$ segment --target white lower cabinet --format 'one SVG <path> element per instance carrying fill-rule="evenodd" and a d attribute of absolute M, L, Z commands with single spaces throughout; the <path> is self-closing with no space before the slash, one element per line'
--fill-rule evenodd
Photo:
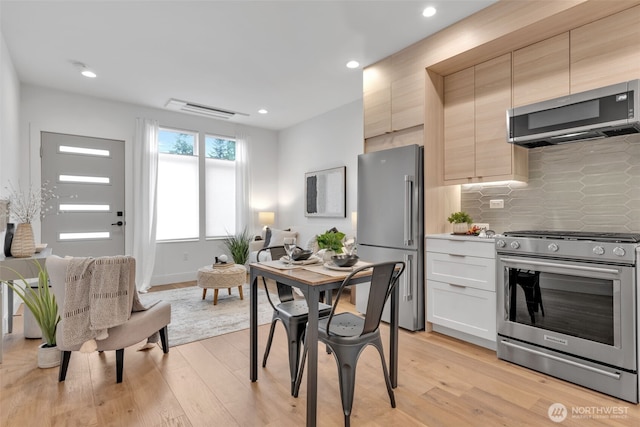
<path fill-rule="evenodd" d="M 496 341 L 496 296 L 495 292 L 486 291 L 434 281 L 427 281 L 427 318 L 429 322 L 440 325 L 491 341 Z"/>
<path fill-rule="evenodd" d="M 495 254 L 493 240 L 445 235 L 427 236 L 426 245 L 426 304 L 427 320 L 433 324 L 433 330 L 490 348 L 495 349 L 496 334 Z"/>

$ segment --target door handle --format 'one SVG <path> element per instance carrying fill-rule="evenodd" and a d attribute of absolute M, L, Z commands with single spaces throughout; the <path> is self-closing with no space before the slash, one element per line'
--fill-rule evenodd
<path fill-rule="evenodd" d="M 112 225 L 123 226 L 124 224 L 124 222 L 123 221 L 119 221 L 115 223 L 110 224 Z"/>
<path fill-rule="evenodd" d="M 413 245 L 413 235 L 412 222 L 413 218 L 412 214 L 413 204 L 413 177 L 409 175 L 405 175 L 404 178 L 404 236 L 404 242 L 405 246 L 409 246 Z"/>
<path fill-rule="evenodd" d="M 405 255 L 405 262 L 407 267 L 404 273 L 404 282 L 403 301 L 413 301 L 412 276 L 412 269 L 413 255 Z"/>

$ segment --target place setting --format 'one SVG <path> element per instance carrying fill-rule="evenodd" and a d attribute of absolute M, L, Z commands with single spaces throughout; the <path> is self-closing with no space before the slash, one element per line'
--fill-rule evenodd
<path fill-rule="evenodd" d="M 332 255 L 329 261 L 322 261 L 322 265 L 314 265 L 308 269 L 322 274 L 331 275 L 341 275 L 345 272 L 350 272 L 357 268 L 370 264 L 360 260 L 357 254 L 355 254 L 356 244 L 356 238 L 354 237 L 346 237 L 342 240 L 343 248 L 343 253 Z"/>

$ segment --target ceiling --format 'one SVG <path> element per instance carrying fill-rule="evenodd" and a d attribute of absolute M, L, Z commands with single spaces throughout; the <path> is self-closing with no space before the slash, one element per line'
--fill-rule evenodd
<path fill-rule="evenodd" d="M 362 67 L 369 65 L 492 4 L 496 0 L 422 0 L 274 1 L 218 0 L 200 1 L 124 0 L 44 1 L 0 0 L 0 25 L 20 82 L 161 109 L 172 98 L 246 114 L 233 116 L 229 121 L 274 130 L 280 130 L 361 98 L 362 94 Z M 94 80 L 82 77 L 73 62 L 82 62 L 98 75 Z M 428 5 L 436 6 L 438 13 L 427 19 L 420 13 Z M 362 64 L 356 69 L 349 69 L 344 65 L 353 58 Z M 260 108 L 268 109 L 268 114 L 258 114 Z"/>

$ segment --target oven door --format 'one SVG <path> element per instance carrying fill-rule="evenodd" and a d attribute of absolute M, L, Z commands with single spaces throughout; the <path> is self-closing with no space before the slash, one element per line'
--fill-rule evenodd
<path fill-rule="evenodd" d="M 507 254 L 498 254 L 497 292 L 498 296 L 498 334 L 586 359 L 633 371 L 637 369 L 635 341 L 636 331 L 634 266 L 607 265 L 541 258 L 512 256 Z"/>

